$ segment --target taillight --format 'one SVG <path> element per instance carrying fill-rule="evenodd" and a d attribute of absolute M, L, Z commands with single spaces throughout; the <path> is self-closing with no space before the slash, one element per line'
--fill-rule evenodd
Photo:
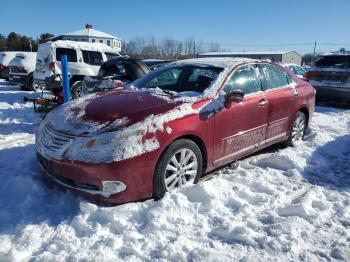
<path fill-rule="evenodd" d="M 52 61 L 49 65 L 49 67 L 50 71 L 54 72 L 55 70 L 55 63 L 53 62 Z"/>
<path fill-rule="evenodd" d="M 6 67 L 2 64 L 0 64 L 0 71 L 4 69 Z"/>
<path fill-rule="evenodd" d="M 124 83 L 122 81 L 118 80 L 116 80 L 115 83 L 116 88 L 119 88 L 124 87 Z"/>
<path fill-rule="evenodd" d="M 320 77 L 320 73 L 316 71 L 310 71 L 306 72 L 304 77 L 306 78 L 304 79 L 311 80 L 318 77 L 319 75 Z"/>

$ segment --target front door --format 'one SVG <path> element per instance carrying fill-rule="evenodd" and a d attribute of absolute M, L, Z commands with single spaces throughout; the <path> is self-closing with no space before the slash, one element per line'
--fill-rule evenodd
<path fill-rule="evenodd" d="M 233 103 L 230 108 L 224 108 L 215 115 L 214 151 L 214 166 L 219 166 L 230 162 L 241 156 L 249 153 L 253 151 L 264 142 L 265 138 L 268 118 L 268 105 L 263 95 L 259 70 L 255 64 L 249 64 L 238 67 L 223 88 L 224 93 L 229 93 L 235 90 L 242 90 L 245 95 L 244 100 L 238 103 Z"/>

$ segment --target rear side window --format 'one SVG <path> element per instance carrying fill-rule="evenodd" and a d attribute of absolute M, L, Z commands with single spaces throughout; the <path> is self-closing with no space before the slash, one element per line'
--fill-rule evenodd
<path fill-rule="evenodd" d="M 295 68 L 294 68 L 297 75 L 304 76 L 305 74 L 305 72 L 302 68 L 295 66 Z"/>
<path fill-rule="evenodd" d="M 67 48 L 56 48 L 56 61 L 61 61 L 61 56 L 63 55 L 67 55 L 67 58 L 68 62 L 77 62 L 77 55 L 76 50 Z"/>
<path fill-rule="evenodd" d="M 82 50 L 83 58 L 84 62 L 91 65 L 101 65 L 103 62 L 102 53 L 95 51 L 90 51 Z"/>
<path fill-rule="evenodd" d="M 265 77 L 264 86 L 264 90 L 267 90 L 276 88 L 288 85 L 288 81 L 287 74 L 283 71 L 275 66 L 270 64 L 260 64 L 259 67 L 263 73 Z"/>
<path fill-rule="evenodd" d="M 235 90 L 240 90 L 247 94 L 255 93 L 256 92 L 261 91 L 261 85 L 259 73 L 258 68 L 254 65 L 248 65 L 237 68 L 235 71 L 226 85 L 225 84 L 224 90 L 227 94 Z"/>

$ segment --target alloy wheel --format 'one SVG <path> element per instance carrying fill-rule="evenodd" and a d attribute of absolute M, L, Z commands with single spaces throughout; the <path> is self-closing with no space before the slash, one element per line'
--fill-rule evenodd
<path fill-rule="evenodd" d="M 302 117 L 300 116 L 296 118 L 293 124 L 292 131 L 292 143 L 295 144 L 299 142 L 303 139 L 305 128 L 305 119 Z"/>
<path fill-rule="evenodd" d="M 171 157 L 166 166 L 165 171 L 165 178 L 164 180 L 166 188 L 169 191 L 173 190 L 174 188 L 181 187 L 191 184 L 193 184 L 197 174 L 198 170 L 198 162 L 197 158 L 195 154 L 192 150 L 187 148 L 183 148 L 178 151 Z"/>

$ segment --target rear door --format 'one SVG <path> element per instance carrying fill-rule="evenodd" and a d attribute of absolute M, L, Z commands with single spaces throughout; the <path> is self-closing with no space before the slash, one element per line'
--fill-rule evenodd
<path fill-rule="evenodd" d="M 276 66 L 271 64 L 259 64 L 258 66 L 262 75 L 264 76 L 263 81 L 264 96 L 268 104 L 268 125 L 266 135 L 266 143 L 268 143 L 283 138 L 287 135 L 288 124 L 291 120 L 291 116 L 294 112 L 298 94 L 295 88 L 295 84 L 292 78 L 286 74 L 283 70 Z"/>
<path fill-rule="evenodd" d="M 46 77 L 50 77 L 53 73 L 50 69 L 50 63 L 54 61 L 55 56 L 54 55 L 54 48 L 48 43 L 42 43 L 44 44 L 40 44 L 37 52 L 36 63 L 34 74 L 34 79 L 39 80 L 45 80 Z"/>
<path fill-rule="evenodd" d="M 92 75 L 97 75 L 100 68 L 100 67 L 104 61 L 104 60 L 103 56 L 101 52 L 95 51 L 81 50 L 83 59 L 83 63 L 79 63 L 79 67 L 80 67 L 82 73 L 83 71 L 85 75 L 89 75 L 88 74 L 87 72 L 92 72 Z M 91 69 L 88 71 L 86 70 L 86 71 L 83 69 L 88 69 L 87 68 Z"/>
<path fill-rule="evenodd" d="M 56 70 L 58 67 L 59 71 L 55 72 L 57 74 L 61 74 L 61 57 L 66 54 L 67 58 L 69 74 L 72 75 L 76 75 L 78 62 L 78 54 L 76 49 L 72 48 L 60 47 L 56 47 L 55 52 L 55 60 L 57 61 L 55 66 Z"/>
<path fill-rule="evenodd" d="M 262 88 L 259 70 L 255 64 L 249 64 L 238 67 L 233 73 L 225 85 L 223 89 L 227 94 L 237 89 L 242 90 L 245 94 L 243 101 L 238 103 L 233 103 L 230 108 L 224 108 L 215 115 L 214 153 L 214 165 L 217 166 L 228 163 L 237 158 L 256 150 L 264 142 L 265 138 L 268 118 L 268 106 L 262 92 Z"/>

